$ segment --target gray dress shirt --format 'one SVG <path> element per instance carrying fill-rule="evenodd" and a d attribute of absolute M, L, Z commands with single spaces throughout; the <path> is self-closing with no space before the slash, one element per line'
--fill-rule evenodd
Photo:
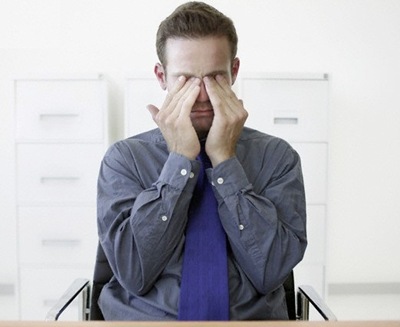
<path fill-rule="evenodd" d="M 98 222 L 99 238 L 114 274 L 113 278 L 103 289 L 99 299 L 99 305 L 106 320 L 176 320 L 179 300 L 182 259 L 188 210 L 201 164 L 169 151 L 160 131 L 156 129 L 115 143 L 106 153 L 101 166 L 98 183 Z M 214 192 L 218 202 L 219 215 L 229 241 L 228 259 L 230 296 L 230 319 L 235 320 L 246 320 L 287 319 L 285 296 L 282 284 L 290 272 L 303 257 L 307 245 L 305 196 L 300 159 L 296 151 L 284 140 L 245 127 L 237 144 L 236 156 L 207 171 L 208 178 L 214 186 Z"/>

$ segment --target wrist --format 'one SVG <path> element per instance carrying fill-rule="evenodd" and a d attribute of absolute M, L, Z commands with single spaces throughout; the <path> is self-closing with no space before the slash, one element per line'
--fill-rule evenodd
<path fill-rule="evenodd" d="M 236 153 L 232 152 L 228 152 L 230 153 L 223 153 L 211 155 L 209 155 L 209 157 L 213 167 L 215 167 L 221 163 L 234 157 Z"/>

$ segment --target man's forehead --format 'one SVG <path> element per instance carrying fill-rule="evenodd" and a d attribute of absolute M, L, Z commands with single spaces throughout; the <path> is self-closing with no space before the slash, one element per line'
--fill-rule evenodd
<path fill-rule="evenodd" d="M 231 59 L 230 46 L 226 38 L 216 37 L 206 37 L 202 38 L 196 38 L 192 39 L 184 38 L 169 38 L 166 43 L 165 54 L 167 61 L 174 60 L 174 59 L 179 60 L 179 64 L 190 64 L 195 59 L 203 59 L 209 61 L 224 61 Z"/>

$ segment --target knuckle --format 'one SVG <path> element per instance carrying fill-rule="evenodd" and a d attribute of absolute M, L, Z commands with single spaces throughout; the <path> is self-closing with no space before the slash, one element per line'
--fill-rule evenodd
<path fill-rule="evenodd" d="M 170 117 L 166 117 L 163 121 L 164 125 L 167 126 L 174 126 L 175 124 L 175 120 L 173 119 L 169 116 Z"/>

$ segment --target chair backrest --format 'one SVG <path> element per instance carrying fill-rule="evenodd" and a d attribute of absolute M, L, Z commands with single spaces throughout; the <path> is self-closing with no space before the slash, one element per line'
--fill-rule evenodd
<path fill-rule="evenodd" d="M 109 282 L 113 275 L 113 273 L 100 243 L 98 243 L 96 259 L 94 271 L 92 290 L 91 296 L 90 315 L 90 320 L 104 320 L 103 315 L 98 305 L 98 299 L 102 290 L 103 286 Z"/>
<path fill-rule="evenodd" d="M 96 259 L 93 280 L 92 290 L 91 297 L 90 316 L 90 320 L 104 320 L 103 315 L 98 305 L 98 299 L 102 290 L 103 286 L 109 282 L 113 275 L 113 273 L 106 257 L 103 249 L 100 243 L 98 243 Z M 296 320 L 296 294 L 293 270 L 286 280 L 283 285 L 285 290 L 286 301 L 287 305 L 289 320 Z"/>
<path fill-rule="evenodd" d="M 294 274 L 292 270 L 291 272 L 287 278 L 283 285 L 285 290 L 286 301 L 288 312 L 289 320 L 295 320 L 297 319 L 296 310 L 296 292 L 294 278 Z"/>

